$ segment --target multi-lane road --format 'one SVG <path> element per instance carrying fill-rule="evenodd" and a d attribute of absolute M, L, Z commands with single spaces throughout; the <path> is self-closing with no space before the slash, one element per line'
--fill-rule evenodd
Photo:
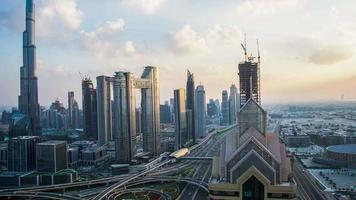
<path fill-rule="evenodd" d="M 316 180 L 310 175 L 308 171 L 304 169 L 300 162 L 296 158 L 295 160 L 293 170 L 295 179 L 297 183 L 298 187 L 298 192 L 297 194 L 299 199 L 304 200 L 334 200 L 334 198 L 330 195 L 322 190 Z"/>
<path fill-rule="evenodd" d="M 149 176 L 149 173 L 156 171 L 159 175 L 162 170 L 168 172 L 174 170 L 179 166 L 182 168 L 188 167 L 191 161 L 186 161 L 169 164 L 173 161 L 173 157 L 168 160 L 151 163 L 148 168 L 142 172 L 135 174 L 124 176 L 118 176 L 83 182 L 77 182 L 75 183 L 46 186 L 23 188 L 4 190 L 0 190 L 0 194 L 8 194 L 8 196 L 21 192 L 47 192 L 46 194 L 51 194 L 46 191 L 53 191 L 68 188 L 72 188 L 86 186 L 95 186 L 93 185 L 103 186 L 103 184 L 113 184 L 106 188 L 97 195 L 95 199 L 101 199 L 111 193 L 130 182 L 138 179 L 143 176 Z M 231 127 L 219 131 L 215 131 L 207 136 L 204 140 L 190 148 L 191 154 L 193 156 L 200 156 L 200 157 L 216 155 L 219 148 L 217 148 L 227 132 L 231 131 Z M 192 178 L 203 181 L 207 183 L 209 181 L 211 174 L 211 161 L 193 161 L 198 165 Z M 207 198 L 207 192 L 194 185 L 188 183 L 186 189 L 182 193 L 181 197 L 190 194 L 200 199 L 202 197 Z M 71 195 L 63 195 L 64 199 L 70 199 Z M 51 193 L 57 195 L 62 195 L 58 193 Z M 76 197 L 72 197 L 76 199 L 81 199 Z M 190 195 L 188 199 L 192 199 Z"/>

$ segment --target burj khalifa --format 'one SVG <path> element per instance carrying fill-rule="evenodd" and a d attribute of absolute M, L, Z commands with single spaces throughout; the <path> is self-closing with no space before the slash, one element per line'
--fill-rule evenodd
<path fill-rule="evenodd" d="M 23 33 L 23 66 L 20 67 L 20 93 L 18 101 L 19 107 L 19 111 L 24 113 L 28 115 L 30 122 L 31 126 L 29 130 L 29 135 L 41 135 L 40 118 L 40 113 L 38 101 L 38 80 L 36 72 L 36 57 L 35 34 L 35 6 L 32 0 L 26 0 L 26 24 L 25 30 Z"/>

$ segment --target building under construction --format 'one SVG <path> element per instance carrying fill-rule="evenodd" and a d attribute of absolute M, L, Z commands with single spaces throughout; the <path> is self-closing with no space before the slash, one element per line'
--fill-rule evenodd
<path fill-rule="evenodd" d="M 240 83 L 240 107 L 241 107 L 251 98 L 255 100 L 258 104 L 261 104 L 261 100 L 260 79 L 260 59 L 259 50 L 258 51 L 257 63 L 255 60 L 255 57 L 249 56 L 247 55 L 246 42 L 245 40 L 245 44 L 241 44 L 243 48 L 245 55 L 245 61 L 239 63 L 239 74 L 238 72 Z M 257 48 L 259 49 L 258 44 L 258 41 L 257 44 Z"/>

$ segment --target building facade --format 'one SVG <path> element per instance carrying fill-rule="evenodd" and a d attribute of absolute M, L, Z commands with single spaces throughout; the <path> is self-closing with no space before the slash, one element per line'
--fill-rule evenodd
<path fill-rule="evenodd" d="M 37 171 L 40 172 L 52 172 L 54 173 L 62 170 L 67 168 L 67 142 L 65 141 L 56 141 L 52 140 L 52 141 L 41 142 L 41 143 L 36 144 L 36 151 L 37 167 Z"/>
<path fill-rule="evenodd" d="M 174 90 L 174 104 L 175 134 L 175 148 L 176 150 L 180 149 L 185 146 L 188 140 L 187 123 L 186 119 L 185 100 L 185 89 L 181 88 L 179 89 Z"/>
<path fill-rule="evenodd" d="M 109 141 L 113 140 L 112 135 L 112 125 L 111 92 L 111 79 L 110 77 L 102 76 L 98 76 L 97 79 L 97 113 L 98 141 L 100 145 L 104 145 L 105 144 Z"/>
<path fill-rule="evenodd" d="M 28 115 L 30 120 L 30 126 L 28 135 L 34 135 L 41 136 L 40 115 L 40 109 L 38 101 L 38 78 L 36 73 L 37 71 L 36 56 L 35 33 L 35 6 L 32 0 L 26 0 L 26 11 L 25 15 L 26 19 L 25 25 L 26 27 L 23 33 L 23 65 L 20 69 L 20 94 L 18 98 L 18 103 L 19 111 L 23 113 Z"/>
<path fill-rule="evenodd" d="M 82 91 L 83 121 L 84 131 L 86 135 L 89 139 L 97 140 L 98 138 L 98 133 L 97 135 L 98 130 L 97 125 L 97 99 L 96 90 L 93 85 L 92 81 L 88 78 L 86 78 L 82 80 Z"/>
<path fill-rule="evenodd" d="M 228 125 L 229 123 L 229 106 L 228 97 L 228 93 L 225 89 L 223 92 L 222 90 L 222 100 L 221 107 L 222 119 L 221 124 L 224 125 Z"/>
<path fill-rule="evenodd" d="M 196 133 L 195 123 L 196 117 L 196 108 L 195 93 L 195 89 L 194 74 L 187 70 L 187 74 L 186 93 L 186 104 L 187 118 L 188 122 L 187 122 L 189 126 L 187 128 L 189 139 L 192 140 L 193 145 L 195 143 Z"/>
<path fill-rule="evenodd" d="M 18 136 L 20 137 L 15 137 L 10 139 L 8 142 L 8 161 L 7 163 L 8 167 L 8 171 L 13 172 L 27 172 L 31 171 L 36 170 L 36 144 L 40 142 L 41 141 L 40 137 L 36 136 Z"/>
<path fill-rule="evenodd" d="M 195 126 L 197 131 L 196 132 L 196 137 L 199 138 L 204 138 L 206 135 L 207 134 L 206 129 L 206 97 L 204 87 L 203 85 L 198 85 L 196 89 L 196 126 Z"/>

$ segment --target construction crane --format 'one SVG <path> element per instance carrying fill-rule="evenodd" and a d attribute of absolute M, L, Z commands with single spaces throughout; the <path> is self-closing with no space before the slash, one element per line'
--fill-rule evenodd
<path fill-rule="evenodd" d="M 241 45 L 244 51 L 245 61 L 246 62 L 248 58 L 247 53 L 247 49 L 246 36 L 246 32 L 244 35 L 244 44 L 241 43 Z"/>
<path fill-rule="evenodd" d="M 257 46 L 258 58 L 257 56 L 258 60 L 259 65 L 260 63 L 260 52 L 259 45 L 259 41 L 260 40 L 256 39 L 257 41 Z"/>

